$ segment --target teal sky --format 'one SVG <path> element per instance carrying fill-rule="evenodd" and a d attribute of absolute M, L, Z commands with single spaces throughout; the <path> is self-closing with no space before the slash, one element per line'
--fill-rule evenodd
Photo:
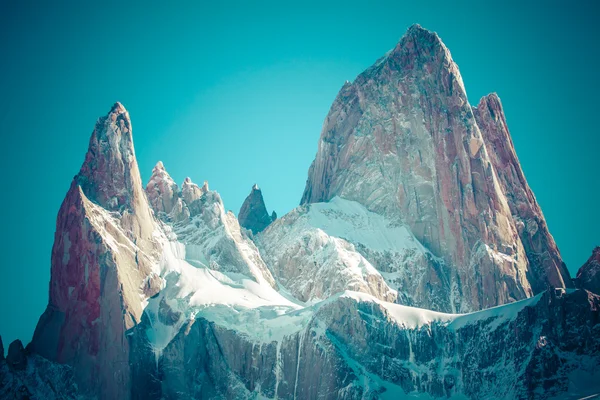
<path fill-rule="evenodd" d="M 196 182 L 209 181 L 210 187 L 220 192 L 227 208 L 236 212 L 255 181 L 263 190 L 268 209 L 283 215 L 299 203 L 309 166 L 316 152 L 321 125 L 336 94 L 345 80 L 351 80 L 396 44 L 409 25 L 417 23 L 440 34 L 460 68 L 471 104 L 476 104 L 481 96 L 494 91 L 501 97 L 519 158 L 572 275 L 600 243 L 599 110 L 600 13 L 594 2 L 522 2 L 442 1 L 350 2 L 115 2 L 34 2 L 0 0 L 0 168 L 3 177 L 0 282 L 0 332 L 5 344 L 18 337 L 27 343 L 47 302 L 51 252 L 56 215 L 72 179 L 81 166 L 96 118 L 107 113 L 114 101 L 121 101 L 130 112 L 137 156 L 144 182 L 148 179 L 154 164 L 161 159 L 178 184 L 188 175 Z"/>

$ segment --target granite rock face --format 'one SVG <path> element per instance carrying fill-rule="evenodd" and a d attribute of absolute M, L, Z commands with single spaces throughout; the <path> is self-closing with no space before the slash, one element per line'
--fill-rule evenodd
<path fill-rule="evenodd" d="M 271 222 L 275 220 L 277 216 L 274 211 L 272 216 L 268 214 L 262 194 L 262 192 L 255 183 L 250 193 L 246 198 L 242 205 L 238 215 L 238 219 L 241 226 L 252 231 L 255 234 L 264 230 Z"/>
<path fill-rule="evenodd" d="M 123 106 L 117 102 L 107 116 L 99 119 L 92 134 L 89 149 L 79 174 L 75 177 L 59 211 L 51 262 L 51 275 L 49 303 L 36 328 L 31 345 L 33 351 L 50 360 L 72 366 L 77 382 L 87 390 L 104 398 L 125 398 L 130 389 L 128 330 L 139 322 L 143 311 L 141 300 L 155 295 L 160 289 L 161 283 L 153 270 L 160 257 L 161 247 L 154 235 L 157 227 L 144 193 L 134 152 L 129 115 Z"/>
<path fill-rule="evenodd" d="M 481 99 L 477 107 L 472 110 L 481 131 L 488 154 L 496 172 L 503 193 L 506 197 L 529 262 L 528 279 L 535 293 L 545 290 L 548 286 L 557 287 L 573 287 L 570 275 L 562 259 L 556 244 L 550 232 L 540 207 L 526 180 L 515 151 L 500 99 L 496 94 L 491 94 Z"/>
<path fill-rule="evenodd" d="M 592 254 L 586 262 L 579 270 L 577 274 L 577 282 L 579 287 L 590 291 L 597 294 L 600 294 L 600 245 L 594 249 Z"/>
<path fill-rule="evenodd" d="M 316 157 L 311 166 L 301 204 L 328 201 L 337 196 L 358 202 L 374 212 L 408 226 L 420 242 L 434 255 L 443 259 L 451 268 L 441 280 L 445 286 L 444 291 L 453 295 L 443 300 L 459 311 L 477 310 L 529 297 L 547 280 L 562 286 L 560 276 L 551 271 L 553 278 L 544 278 L 544 265 L 533 274 L 508 201 L 485 144 L 485 139 L 468 102 L 461 75 L 448 50 L 436 34 L 415 25 L 411 27 L 394 49 L 350 83 L 342 87 L 324 123 Z M 536 239 L 540 244 L 531 245 L 531 251 L 550 243 L 541 232 Z M 547 268 L 561 261 L 550 248 Z"/>

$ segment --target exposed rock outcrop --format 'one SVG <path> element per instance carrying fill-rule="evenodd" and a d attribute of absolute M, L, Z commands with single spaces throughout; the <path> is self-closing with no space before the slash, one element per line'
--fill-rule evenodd
<path fill-rule="evenodd" d="M 150 205 L 157 217 L 166 222 L 178 222 L 187 221 L 191 215 L 188 206 L 183 199 L 182 194 L 177 185 L 166 170 L 162 162 L 160 160 L 153 169 L 151 177 L 146 187 L 146 193 L 148 197 Z M 190 180 L 190 185 L 186 185 L 186 195 L 190 197 L 197 187 L 190 189 L 192 185 Z"/>
<path fill-rule="evenodd" d="M 49 303 L 36 328 L 31 345 L 33 351 L 52 361 L 56 361 L 73 366 L 75 378 L 82 388 L 103 398 L 126 398 L 131 389 L 127 331 L 139 323 L 143 310 L 142 302 L 160 291 L 161 282 L 154 271 L 161 255 L 161 248 L 154 235 L 157 228 L 142 187 L 133 145 L 129 115 L 122 105 L 117 102 L 107 116 L 99 119 L 92 134 L 89 149 L 79 174 L 75 177 L 58 214 L 54 245 L 52 252 Z"/>
<path fill-rule="evenodd" d="M 241 226 L 252 231 L 252 233 L 256 234 L 262 231 L 276 218 L 276 213 L 274 218 L 268 214 L 262 194 L 262 192 L 255 183 L 252 188 L 251 193 L 246 198 L 242 205 L 238 215 L 238 219 Z"/>
<path fill-rule="evenodd" d="M 157 214 L 163 213 L 170 214 L 179 199 L 179 190 L 177 185 L 165 169 L 163 164 L 160 160 L 153 169 L 151 177 L 146 187 L 146 191 L 150 204 Z"/>
<path fill-rule="evenodd" d="M 9 345 L 8 352 L 6 357 L 6 361 L 10 368 L 17 370 L 24 370 L 27 365 L 27 357 L 23 346 L 21 341 L 17 339 Z"/>
<path fill-rule="evenodd" d="M 600 294 L 600 245 L 593 250 L 593 251 L 590 257 L 577 273 L 576 279 L 578 287 L 585 289 L 597 294 Z"/>
<path fill-rule="evenodd" d="M 448 50 L 436 34 L 414 24 L 391 52 L 341 89 L 324 123 L 316 157 L 311 166 L 301 204 L 328 201 L 337 196 L 361 203 L 371 211 L 407 225 L 419 241 L 436 256 L 441 257 L 450 267 L 441 280 L 445 292 L 457 294 L 442 301 L 458 311 L 476 310 L 530 297 L 534 291 L 528 279 L 530 268 L 517 226 L 487 151 L 482 134 L 467 98 L 461 75 Z"/>
<path fill-rule="evenodd" d="M 21 346 L 18 352 L 21 362 L 27 368 L 14 368 L 5 360 L 0 360 L 0 398 L 4 400 L 29 400 L 33 399 L 56 400 L 74 400 L 83 398 L 79 395 L 78 389 L 73 377 L 72 368 L 66 365 L 62 365 L 48 360 L 36 354 L 27 354 L 27 351 L 23 352 Z"/>
<path fill-rule="evenodd" d="M 202 195 L 208 191 L 208 186 L 207 182 L 204 183 L 203 188 L 201 188 L 190 180 L 192 178 L 186 177 L 182 185 L 181 195 L 184 200 L 188 205 L 199 199 Z"/>
<path fill-rule="evenodd" d="M 481 132 L 490 160 L 496 172 L 503 194 L 507 197 L 508 204 L 515 222 L 529 262 L 528 279 L 535 293 L 545 290 L 548 286 L 557 287 L 572 287 L 570 275 L 562 259 L 557 246 L 550 232 L 540 207 L 526 180 L 515 151 L 512 139 L 509 132 L 501 102 L 498 96 L 494 93 L 481 98 L 478 106 L 472 110 Z"/>

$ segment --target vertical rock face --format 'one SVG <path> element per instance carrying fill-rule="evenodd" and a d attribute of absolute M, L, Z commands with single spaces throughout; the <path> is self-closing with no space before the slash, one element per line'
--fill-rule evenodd
<path fill-rule="evenodd" d="M 528 280 L 530 268 L 518 230 L 467 97 L 460 73 L 448 50 L 436 34 L 415 25 L 411 27 L 395 48 L 379 61 L 341 89 L 324 123 L 317 154 L 311 166 L 301 204 L 328 201 L 337 196 L 359 202 L 371 210 L 388 218 L 408 225 L 419 241 L 435 255 L 443 258 L 455 271 L 445 278 L 461 300 L 455 309 L 464 311 L 484 308 L 532 296 L 534 292 Z M 551 279 L 560 287 L 560 279 Z"/>
<path fill-rule="evenodd" d="M 122 105 L 117 102 L 107 116 L 99 119 L 92 134 L 89 149 L 80 172 L 74 179 L 58 214 L 52 257 L 49 303 L 36 328 L 31 346 L 33 350 L 48 359 L 73 366 L 76 379 L 82 387 L 105 398 L 125 398 L 130 389 L 127 331 L 140 321 L 143 300 L 155 294 L 160 289 L 160 281 L 153 271 L 160 255 L 160 246 L 154 237 L 156 226 L 143 189 L 134 152 L 129 115 Z"/>
<path fill-rule="evenodd" d="M 272 217 L 268 214 L 261 191 L 256 184 L 252 188 L 251 192 L 247 197 L 241 207 L 238 217 L 241 226 L 252 231 L 255 234 L 264 230 L 276 217 L 275 212 Z"/>
<path fill-rule="evenodd" d="M 578 286 L 585 289 L 597 294 L 600 294 L 600 245 L 593 250 L 592 255 L 586 262 L 579 270 L 577 274 L 577 280 Z"/>
<path fill-rule="evenodd" d="M 570 275 L 562 259 L 556 244 L 550 232 L 540 207 L 526 180 L 515 151 L 514 146 L 507 125 L 501 102 L 496 94 L 491 94 L 482 98 L 473 112 L 482 134 L 489 157 L 494 167 L 503 193 L 507 199 L 529 262 L 528 279 L 535 293 L 545 290 L 548 286 L 557 287 L 572 287 Z"/>

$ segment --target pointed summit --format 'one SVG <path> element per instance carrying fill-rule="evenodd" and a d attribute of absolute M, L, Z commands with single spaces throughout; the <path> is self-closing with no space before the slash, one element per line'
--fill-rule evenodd
<path fill-rule="evenodd" d="M 79 173 L 76 178 L 87 198 L 109 210 L 122 212 L 126 210 L 132 211 L 140 203 L 145 203 L 141 181 L 133 144 L 131 122 L 128 112 L 122 104 L 117 102 L 112 107 L 109 113 L 97 121 L 89 143 L 89 148 L 84 162 Z"/>
<path fill-rule="evenodd" d="M 506 198 L 498 182 L 466 94 L 460 73 L 449 52 L 438 35 L 417 25 L 412 25 L 394 49 L 357 77 L 353 83 L 344 85 L 325 119 L 316 157 L 311 166 L 301 204 L 329 201 L 336 196 L 357 202 L 392 221 L 405 224 L 425 247 L 449 266 L 447 271 L 430 271 L 442 275 L 430 280 L 419 291 L 440 293 L 439 310 L 465 312 L 494 306 L 529 297 L 534 293 L 528 278 L 528 261 Z M 428 295 L 415 301 L 425 301 Z"/>
<path fill-rule="evenodd" d="M 569 271 L 563 261 L 554 239 L 550 233 L 542 211 L 526 179 L 517 156 L 507 124 L 501 101 L 496 93 L 491 93 L 481 99 L 477 107 L 473 107 L 473 112 L 482 136 L 485 149 L 495 170 L 501 190 L 505 196 L 527 256 L 529 264 L 527 277 L 535 293 L 545 290 L 548 286 L 557 287 L 573 287 Z"/>
<path fill-rule="evenodd" d="M 193 183 L 190 177 L 186 177 L 182 185 L 181 195 L 184 201 L 189 205 L 193 202 L 201 197 L 205 193 L 197 184 Z M 208 188 L 206 181 L 205 183 L 206 188 Z"/>
<path fill-rule="evenodd" d="M 272 217 L 268 214 L 261 191 L 256 183 L 254 184 L 250 193 L 245 200 L 239 212 L 238 218 L 240 225 L 247 229 L 251 230 L 255 234 L 261 232 L 273 221 Z"/>
<path fill-rule="evenodd" d="M 125 398 L 129 386 L 130 368 L 123 360 L 129 357 L 128 331 L 141 322 L 144 301 L 158 292 L 162 283 L 153 270 L 160 260 L 161 245 L 156 238 L 157 226 L 143 189 L 134 150 L 129 115 L 121 103 L 116 103 L 108 114 L 98 120 L 91 137 L 88 151 L 79 173 L 75 176 L 58 213 L 52 256 L 48 307 L 40 318 L 30 346 L 33 351 L 50 360 L 70 365 L 73 369 L 77 384 L 94 393 L 100 393 L 99 398 Z M 117 386 L 108 383 L 118 375 L 124 384 Z"/>
<path fill-rule="evenodd" d="M 594 249 L 590 258 L 586 262 L 579 270 L 577 274 L 577 279 L 578 287 L 585 289 L 597 294 L 600 294 L 600 245 Z"/>
<path fill-rule="evenodd" d="M 169 214 L 179 199 L 179 190 L 177 185 L 165 169 L 162 161 L 158 161 L 156 165 L 153 169 L 151 177 L 146 187 L 146 192 L 149 201 L 156 214 L 159 215 L 163 213 Z"/>

